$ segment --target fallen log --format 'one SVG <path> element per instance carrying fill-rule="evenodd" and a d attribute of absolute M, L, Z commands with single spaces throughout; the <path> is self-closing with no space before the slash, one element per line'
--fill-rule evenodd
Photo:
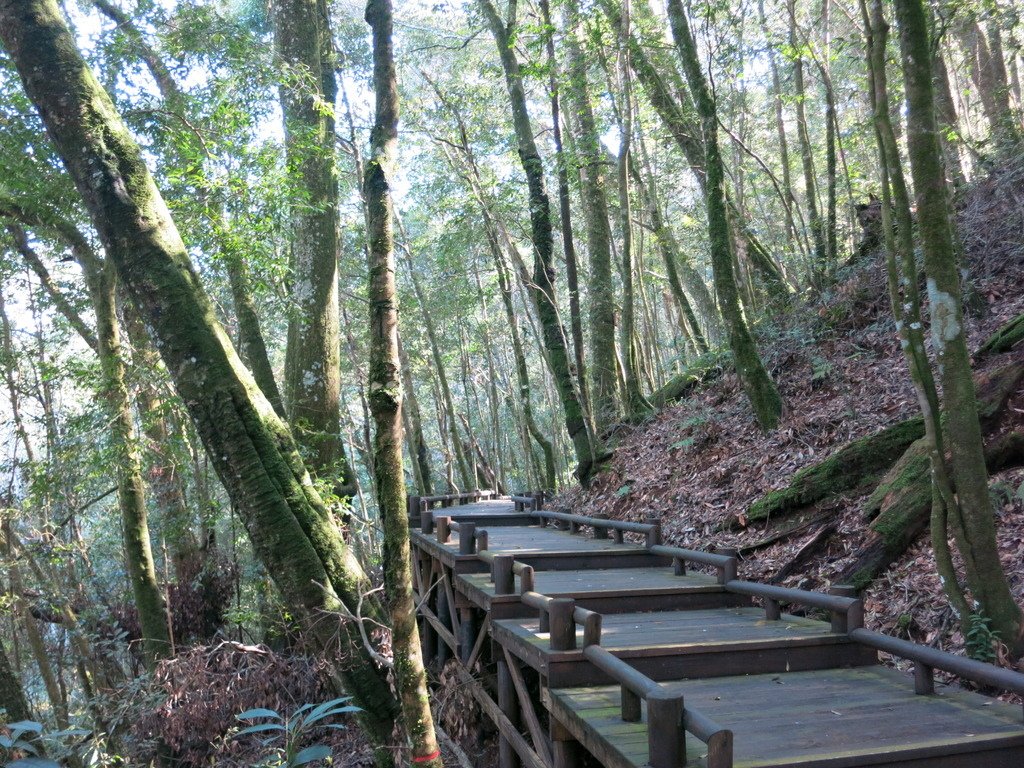
<path fill-rule="evenodd" d="M 651 393 L 648 399 L 656 408 L 660 409 L 684 397 L 699 385 L 710 380 L 722 370 L 718 360 L 707 355 L 700 358 L 681 373 L 675 376 L 659 389 Z"/>
<path fill-rule="evenodd" d="M 745 525 L 737 517 L 731 521 L 731 527 L 737 529 L 754 522 L 766 520 L 793 513 L 815 503 L 843 492 L 872 485 L 896 462 L 909 446 L 924 435 L 923 419 L 917 417 L 896 424 L 881 431 L 850 442 L 821 462 L 799 470 L 785 488 L 769 493 L 751 505 L 746 515 Z"/>
<path fill-rule="evenodd" d="M 988 354 L 1008 352 L 1024 339 L 1024 313 L 1002 326 L 981 345 L 976 353 L 978 357 Z"/>
<path fill-rule="evenodd" d="M 928 528 L 933 494 L 927 442 L 923 439 L 914 443 L 891 469 L 865 503 L 862 511 L 871 522 L 866 539 L 840 577 L 840 581 L 862 588 L 887 569 Z M 1024 377 L 1024 363 L 1016 360 L 987 373 L 975 374 L 979 400 L 979 413 L 985 440 L 986 465 L 990 475 L 1024 465 L 1024 419 L 1018 407 L 1008 407 L 1012 397 L 1024 398 L 1020 383 Z"/>

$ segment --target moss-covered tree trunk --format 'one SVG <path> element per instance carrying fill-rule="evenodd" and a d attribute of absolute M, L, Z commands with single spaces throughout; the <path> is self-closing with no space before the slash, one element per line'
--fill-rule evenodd
<path fill-rule="evenodd" d="M 365 167 L 364 194 L 367 206 L 370 325 L 368 386 L 369 402 L 376 428 L 374 442 L 376 485 L 379 515 L 383 529 L 383 557 L 385 598 L 390 616 L 394 667 L 406 734 L 410 742 L 413 763 L 441 768 L 442 764 L 434 730 L 419 639 L 415 604 L 413 598 L 410 548 L 402 451 L 402 389 L 398 340 L 398 307 L 391 185 L 397 162 L 399 107 L 398 86 L 392 46 L 392 10 L 390 0 L 368 0 L 365 17 L 372 29 L 374 74 L 373 78 L 376 101 L 375 121 L 371 133 L 371 152 Z"/>
<path fill-rule="evenodd" d="M 335 151 L 336 135 L 333 114 L 337 90 L 328 10 L 324 0 L 280 0 L 271 4 L 276 49 L 283 69 L 280 96 L 285 128 L 286 161 L 291 181 L 291 298 L 285 368 L 285 399 L 292 426 L 314 472 L 321 480 L 329 480 L 341 495 L 351 495 L 354 489 L 351 470 L 345 457 L 340 434 L 340 348 L 338 294 L 338 184 Z"/>
<path fill-rule="evenodd" d="M 593 414 L 598 435 L 604 433 L 623 413 L 619 394 L 616 357 L 615 295 L 612 268 L 611 234 L 607 195 L 606 159 L 600 143 L 587 74 L 587 64 L 579 38 L 579 12 L 577 0 L 566 4 L 564 44 L 567 58 L 567 78 L 566 99 L 571 118 L 569 122 L 575 133 L 580 179 L 579 187 L 585 223 L 589 264 L 589 315 L 591 396 Z"/>
<path fill-rule="evenodd" d="M 54 0 L 0 0 L 0 37 L 84 201 L 109 258 L 150 331 L 221 480 L 245 524 L 256 553 L 275 580 L 288 604 L 312 621 L 312 633 L 326 648 L 337 642 L 338 626 L 318 614 L 339 611 L 342 602 L 353 609 L 370 585 L 313 486 L 292 437 L 233 350 L 192 267 L 184 245 L 140 152 L 109 98 L 81 56 Z M 342 623 L 342 639 L 353 644 L 338 671 L 346 688 L 364 710 L 361 719 L 371 739 L 378 744 L 388 743 L 397 708 L 385 678 L 369 658 L 351 621 Z"/>
<path fill-rule="evenodd" d="M 545 182 L 543 165 L 535 142 L 519 65 L 511 42 L 515 19 L 510 19 L 507 25 L 501 18 L 491 0 L 478 0 L 495 40 L 505 75 L 520 159 L 529 187 L 531 233 L 534 249 L 534 263 L 532 292 L 540 321 L 544 344 L 563 409 L 565 425 L 573 444 L 577 464 L 576 475 L 584 484 L 588 481 L 602 453 L 598 438 L 589 434 L 579 395 L 579 388 L 570 365 L 565 333 L 558 312 L 554 282 L 555 272 L 550 204 Z"/>
<path fill-rule="evenodd" d="M 949 203 L 936 122 L 927 19 L 922 0 L 896 0 L 908 116 L 908 148 L 916 197 L 929 300 L 932 339 L 943 390 L 942 410 L 961 519 L 953 521 L 954 536 L 964 561 L 970 589 L 983 614 L 992 621 L 992 627 L 1015 652 L 1022 650 L 1022 615 L 1011 594 L 1000 563 L 973 377 L 963 324 L 960 283 Z"/>
<path fill-rule="evenodd" d="M 570 319 L 575 367 L 580 387 L 581 402 L 588 417 L 593 420 L 589 389 L 588 367 L 584 351 L 585 344 L 580 296 L 578 259 L 573 228 L 569 178 L 569 159 L 563 143 L 561 108 L 560 76 L 554 46 L 555 28 L 552 24 L 549 0 L 539 0 L 542 21 L 546 28 L 545 45 L 549 70 L 549 80 L 552 121 L 552 133 L 557 165 L 559 208 L 559 219 L 566 265 L 566 279 L 569 297 Z"/>
<path fill-rule="evenodd" d="M 781 414 L 782 400 L 761 360 L 740 308 L 733 266 L 733 259 L 725 195 L 724 165 L 719 152 L 717 133 L 717 116 L 715 103 L 700 66 L 696 44 L 680 0 L 668 0 L 668 11 L 674 39 L 681 56 L 691 92 L 695 97 L 701 122 L 707 176 L 705 190 L 712 265 L 717 296 L 728 329 L 730 346 L 738 373 L 759 425 L 767 430 L 776 427 Z"/>
<path fill-rule="evenodd" d="M 141 627 L 144 656 L 151 667 L 160 659 L 171 655 L 172 647 L 165 603 L 156 575 L 149 532 L 145 491 L 140 454 L 134 431 L 134 420 L 126 384 L 120 329 L 116 313 L 116 275 L 112 262 L 108 259 L 104 264 L 83 264 L 96 316 L 99 359 L 104 379 L 104 394 L 110 415 L 115 459 L 114 471 L 116 476 L 126 564 Z"/>

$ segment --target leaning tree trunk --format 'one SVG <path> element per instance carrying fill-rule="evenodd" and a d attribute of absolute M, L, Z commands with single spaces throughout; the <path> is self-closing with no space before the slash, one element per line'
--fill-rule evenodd
<path fill-rule="evenodd" d="M 435 736 L 418 633 L 415 602 L 413 598 L 410 549 L 402 450 L 402 388 L 398 339 L 398 317 L 391 181 L 396 169 L 398 137 L 399 99 L 392 43 L 392 10 L 390 0 L 369 0 L 364 16 L 372 29 L 376 113 L 371 135 L 371 153 L 365 168 L 364 192 L 367 208 L 370 319 L 368 388 L 370 405 L 376 427 L 374 442 L 375 467 L 379 514 L 383 529 L 383 557 L 385 597 L 391 620 L 394 667 L 406 733 L 411 743 L 412 763 L 441 767 L 440 753 Z"/>
<path fill-rule="evenodd" d="M 243 518 L 255 550 L 289 604 L 306 617 L 357 606 L 369 583 L 315 490 L 287 426 L 281 422 L 234 351 L 191 264 L 184 245 L 140 152 L 110 99 L 81 56 L 54 0 L 0 0 L 0 37 L 88 209 L 97 232 L 122 281 L 158 343 L 158 347 L 226 491 Z M 353 645 L 340 671 L 343 686 L 363 709 L 361 719 L 373 742 L 388 744 L 397 707 L 385 679 L 364 650 L 353 622 L 343 623 L 343 637 Z M 326 647 L 337 642 L 337 625 L 320 619 L 311 623 L 313 636 Z"/>
<path fill-rule="evenodd" d="M 0 705 L 5 711 L 5 721 L 10 722 L 18 722 L 32 719 L 32 715 L 20 681 L 11 666 L 6 652 L 2 644 L 0 644 Z"/>
<path fill-rule="evenodd" d="M 503 67 L 510 101 L 521 163 L 528 182 L 530 205 L 531 233 L 534 249 L 533 295 L 541 325 L 544 343 L 563 409 L 566 428 L 574 447 L 577 464 L 576 474 L 582 483 L 588 482 L 602 453 L 597 437 L 589 435 L 579 395 L 579 390 L 570 366 L 565 334 L 558 312 L 554 284 L 555 272 L 550 204 L 545 185 L 543 165 L 533 136 L 519 64 L 512 46 L 512 23 L 509 27 L 503 22 L 491 0 L 478 0 L 495 40 Z"/>
<path fill-rule="evenodd" d="M 759 424 L 764 430 L 772 429 L 778 424 L 783 404 L 779 393 L 763 365 L 754 341 L 747 327 L 740 307 L 732 264 L 733 260 L 725 195 L 724 165 L 720 156 L 717 137 L 717 118 L 715 102 L 701 69 L 695 41 L 680 0 L 669 0 L 668 9 L 674 38 L 682 58 L 686 75 L 700 114 L 707 175 L 705 193 L 714 280 L 720 306 L 728 328 L 730 345 L 738 373 Z"/>
<path fill-rule="evenodd" d="M 931 74 L 929 36 L 922 0 L 896 0 L 896 10 L 899 27 L 908 117 L 908 148 L 916 196 L 918 217 L 928 289 L 932 339 L 943 390 L 943 409 L 954 483 L 962 515 L 953 533 L 964 562 L 969 585 L 982 613 L 992 621 L 992 627 L 1016 653 L 1024 649 L 1021 611 L 1013 599 L 999 559 L 974 383 L 963 325 L 960 282 L 953 231 L 934 106 L 934 89 Z"/>

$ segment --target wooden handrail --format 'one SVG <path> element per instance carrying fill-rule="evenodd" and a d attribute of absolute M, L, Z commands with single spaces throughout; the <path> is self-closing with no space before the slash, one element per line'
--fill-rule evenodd
<path fill-rule="evenodd" d="M 913 661 L 915 665 L 915 693 L 928 694 L 934 691 L 931 670 L 938 669 L 954 674 L 963 679 L 984 685 L 988 685 L 1024 696 L 1024 674 L 990 664 L 955 655 L 927 646 L 917 644 L 862 628 L 855 628 L 850 633 L 850 637 L 858 643 Z"/>
<path fill-rule="evenodd" d="M 766 617 L 770 620 L 778 620 L 781 616 L 780 603 L 799 605 L 827 610 L 832 614 L 834 632 L 848 632 L 863 626 L 863 603 L 859 599 L 835 594 L 830 594 L 737 580 L 731 580 L 724 585 L 725 591 L 762 598 L 764 602 Z"/>
<path fill-rule="evenodd" d="M 683 695 L 665 689 L 659 684 L 597 644 L 585 646 L 583 653 L 588 660 L 618 683 L 621 689 L 621 718 L 627 722 L 639 722 L 642 716 L 641 700 L 647 701 L 648 763 L 654 768 L 681 768 L 686 762 L 685 734 L 687 730 L 709 747 L 705 764 L 710 768 L 732 768 L 732 732 L 720 726 L 698 710 L 685 707 Z"/>
<path fill-rule="evenodd" d="M 691 563 L 711 566 L 716 569 L 719 584 L 725 584 L 736 579 L 738 568 L 738 560 L 736 556 L 702 552 L 683 548 L 660 545 L 655 545 L 648 548 L 651 553 L 672 558 L 676 575 L 686 575 L 686 563 Z"/>
<path fill-rule="evenodd" d="M 622 543 L 622 532 L 642 533 L 645 537 L 647 546 L 652 547 L 660 544 L 660 535 L 661 531 L 659 523 L 639 523 L 627 521 L 615 520 L 544 510 L 538 510 L 533 513 L 535 517 L 539 519 L 542 526 L 549 520 L 565 522 L 569 524 L 571 533 L 576 533 L 580 525 L 594 528 L 595 534 L 599 531 L 610 531 L 614 532 L 616 543 Z"/>

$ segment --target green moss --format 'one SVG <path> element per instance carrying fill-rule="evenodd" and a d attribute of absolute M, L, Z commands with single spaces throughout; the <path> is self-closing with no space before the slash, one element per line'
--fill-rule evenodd
<path fill-rule="evenodd" d="M 750 506 L 747 517 L 751 521 L 762 520 L 778 514 L 786 514 L 844 491 L 876 481 L 879 475 L 893 465 L 913 442 L 924 436 L 924 428 L 922 418 L 914 418 L 897 424 L 879 432 L 848 443 L 822 462 L 802 469 L 795 474 L 787 487 L 770 493 Z"/>

